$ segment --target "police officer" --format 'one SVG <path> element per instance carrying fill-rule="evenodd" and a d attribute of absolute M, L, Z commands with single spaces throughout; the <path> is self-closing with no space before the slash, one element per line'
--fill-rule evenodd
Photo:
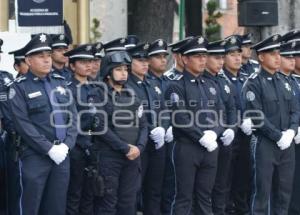
<path fill-rule="evenodd" d="M 252 41 L 252 33 L 249 33 L 241 36 L 242 44 L 241 49 L 242 47 L 242 65 L 241 69 L 243 73 L 245 73 L 249 76 L 253 73 L 259 70 L 259 65 L 257 61 L 252 59 L 251 58 L 252 53 L 251 46 L 253 44 Z"/>
<path fill-rule="evenodd" d="M 233 93 L 233 86 L 223 73 L 219 73 L 223 69 L 225 49 L 224 46 L 227 41 L 221 40 L 213 42 L 210 42 L 207 47 L 208 51 L 207 63 L 206 64 L 206 69 L 203 76 L 215 82 L 218 87 L 225 109 L 224 116 L 225 114 L 225 120 L 223 123 L 226 129 L 218 141 L 219 149 L 217 174 L 212 195 L 212 199 L 213 213 L 216 215 L 225 215 L 226 202 L 230 189 L 228 181 L 229 181 L 229 174 L 231 166 L 232 150 L 232 146 L 231 144 L 235 136 L 237 120 L 237 116 L 234 98 Z"/>
<path fill-rule="evenodd" d="M 224 110 L 223 104 L 220 98 L 218 88 L 214 82 L 206 78 L 202 75 L 206 66 L 207 52 L 206 46 L 208 42 L 201 36 L 197 36 L 180 48 L 185 68 L 183 72 L 183 76 L 179 81 L 171 82 L 166 92 L 166 98 L 170 104 L 173 111 L 172 116 L 172 120 L 174 140 L 176 140 L 173 153 L 173 157 L 176 179 L 176 191 L 174 201 L 172 205 L 172 213 L 177 215 L 186 214 L 205 215 L 212 214 L 211 195 L 217 169 L 217 162 L 218 150 L 217 137 L 225 131 L 218 122 L 220 111 Z"/>
<path fill-rule="evenodd" d="M 300 73 L 300 45 L 299 41 L 296 41 L 295 52 L 295 69 L 294 73 L 299 75 Z"/>
<path fill-rule="evenodd" d="M 11 199 L 11 197 L 9 193 L 8 193 L 10 190 L 7 185 L 9 181 L 7 177 L 11 170 L 7 168 L 11 166 L 6 162 L 11 160 L 10 159 L 9 154 L 7 149 L 10 147 L 9 138 L 5 138 L 5 135 L 3 135 L 3 131 L 2 129 L 7 118 L 6 114 L 4 111 L 4 106 L 7 101 L 8 87 L 9 83 L 10 85 L 14 77 L 11 74 L 6 71 L 4 71 L 0 70 L 0 115 L 1 119 L 0 124 L 1 128 L 0 153 L 0 182 L 1 190 L 4 190 L 3 191 L 0 197 L 0 203 L 5 211 L 9 206 L 11 206 L 6 204 Z M 0 63 L 1 61 L 1 57 L 3 41 L 0 38 Z"/>
<path fill-rule="evenodd" d="M 127 43 L 127 38 L 121 37 L 119 38 L 118 38 L 103 44 L 103 48 L 104 52 L 105 55 L 110 52 L 119 51 L 124 51 L 126 50 L 125 46 Z M 103 58 L 101 62 L 100 68 L 100 72 L 103 70 L 102 66 L 106 65 L 107 62 L 104 61 L 108 59 L 109 58 Z M 102 80 L 102 74 L 100 73 L 99 76 L 99 80 Z"/>
<path fill-rule="evenodd" d="M 139 38 L 135 35 L 128 35 L 126 38 L 127 41 L 125 45 L 125 49 L 127 50 L 131 48 L 136 46 L 139 42 Z"/>
<path fill-rule="evenodd" d="M 244 125 L 248 123 L 247 121 L 242 124 L 241 128 L 237 129 L 234 141 L 232 144 L 232 160 L 230 180 L 232 183 L 231 189 L 231 193 L 229 198 L 230 202 L 228 204 L 228 211 L 235 210 L 235 213 L 241 214 L 249 212 L 249 203 L 251 184 L 251 180 L 250 148 L 251 128 Z M 242 60 L 241 37 L 238 35 L 233 35 L 227 38 L 226 37 L 225 50 L 224 66 L 223 68 L 224 74 L 232 84 L 232 92 L 234 96 L 236 110 L 237 110 L 239 125 L 241 122 L 243 111 L 241 92 L 242 87 L 245 82 L 247 78 L 246 74 L 242 73 L 241 66 Z M 249 129 L 245 129 L 246 126 Z"/>
<path fill-rule="evenodd" d="M 151 78 L 159 83 L 160 89 L 164 92 L 167 86 L 168 79 L 163 75 L 166 71 L 167 67 L 167 54 L 168 56 L 167 48 L 167 44 L 164 40 L 160 39 L 158 39 L 153 42 L 150 45 L 148 54 L 149 58 L 149 71 L 148 73 Z"/>
<path fill-rule="evenodd" d="M 8 101 L 1 101 L 1 109 L 4 114 L 3 115 L 2 125 L 3 129 L 7 132 L 6 141 L 6 154 L 7 176 L 10 179 L 7 181 L 8 197 L 8 213 L 10 214 L 17 215 L 21 213 L 19 201 L 20 200 L 21 190 L 20 166 L 18 160 L 21 152 L 20 141 L 21 143 L 20 137 L 16 132 L 16 130 L 12 120 L 12 115 L 10 106 Z M 14 60 L 15 58 L 14 66 L 17 72 L 18 70 L 17 78 L 27 73 L 29 68 L 25 61 L 25 48 L 20 49 L 9 53 L 10 54 L 14 54 Z M 10 85 L 14 83 L 12 80 L 10 83 L 6 84 L 7 88 L 7 92 Z"/>
<path fill-rule="evenodd" d="M 166 141 L 169 143 L 165 145 L 166 149 L 166 155 L 165 172 L 163 188 L 162 197 L 162 213 L 165 214 L 170 214 L 171 210 L 171 206 L 174 199 L 175 191 L 175 174 L 173 166 L 172 158 L 172 154 L 174 146 L 174 141 Z M 168 81 L 175 81 L 179 80 L 182 76 L 183 68 L 184 67 L 181 54 L 179 51 L 181 46 L 182 46 L 191 39 L 192 39 L 192 37 L 188 37 L 184 39 L 175 43 L 169 45 L 173 54 L 174 61 L 174 68 L 173 68 L 163 74 L 168 78 Z"/>
<path fill-rule="evenodd" d="M 103 47 L 105 54 L 110 52 L 117 51 L 124 51 L 126 50 L 125 46 L 127 43 L 127 38 L 120 37 L 122 38 L 118 38 L 103 44 Z"/>
<path fill-rule="evenodd" d="M 21 75 L 23 75 L 27 73 L 29 69 L 29 68 L 25 61 L 25 52 L 24 48 L 21 48 L 21 49 L 14 51 L 8 53 L 14 55 L 14 68 L 18 73 L 16 77 L 18 78 Z"/>
<path fill-rule="evenodd" d="M 135 47 L 127 49 L 132 58 L 131 70 L 128 83 L 134 90 L 138 98 L 143 102 L 147 117 L 149 134 L 148 142 L 144 151 L 141 155 L 142 165 L 142 188 L 143 212 L 145 215 L 150 214 L 161 214 L 161 210 L 160 208 L 162 191 L 165 168 L 165 158 L 166 154 L 165 149 L 165 140 L 166 130 L 169 124 L 169 120 L 163 120 L 161 114 L 165 107 L 162 100 L 163 94 L 158 84 L 147 77 L 148 68 L 147 53 L 149 46 L 148 42 L 144 44 L 140 44 Z"/>
<path fill-rule="evenodd" d="M 69 160 L 68 151 L 73 148 L 77 134 L 76 121 L 77 114 L 75 105 L 72 101 L 72 95 L 67 89 L 64 78 L 56 74 L 50 73 L 52 64 L 51 55 L 50 39 L 48 35 L 44 34 L 37 34 L 25 47 L 25 59 L 30 69 L 28 73 L 16 80 L 11 87 L 9 92 L 10 106 L 12 113 L 13 122 L 25 148 L 20 159 L 22 182 L 22 193 L 20 203 L 23 214 L 33 215 L 42 214 L 65 214 L 67 189 L 69 181 Z"/>
<path fill-rule="evenodd" d="M 99 75 L 101 64 L 102 58 L 104 57 L 103 46 L 101 42 L 100 42 L 93 44 L 94 55 L 94 59 L 91 61 L 93 62 L 92 67 L 92 71 L 90 75 L 89 76 L 91 80 L 97 81 L 97 78 L 98 80 L 100 73 Z"/>
<path fill-rule="evenodd" d="M 51 36 L 52 42 L 51 46 L 52 50 L 53 72 L 59 75 L 64 77 L 66 81 L 71 79 L 72 73 L 68 67 L 66 67 L 68 62 L 68 58 L 63 54 L 66 53 L 68 51 L 69 47 L 70 44 L 69 39 L 66 35 L 62 34 L 56 34 Z"/>
<path fill-rule="evenodd" d="M 260 72 L 249 78 L 243 89 L 243 97 L 245 101 L 245 108 L 248 112 L 248 114 L 256 128 L 254 132 L 256 140 L 252 142 L 253 152 L 254 186 L 253 195 L 251 201 L 251 214 L 259 215 L 268 213 L 272 210 L 273 214 L 287 214 L 291 195 L 295 160 L 293 140 L 299 123 L 298 107 L 293 98 L 293 91 L 288 81 L 277 73 L 280 67 L 280 55 L 279 51 L 280 43 L 280 35 L 276 34 L 256 44 L 253 48 L 256 50 L 261 67 Z M 272 192 L 272 206 L 268 204 Z"/>
<path fill-rule="evenodd" d="M 299 69 L 299 56 L 298 58 L 300 48 L 299 44 L 300 34 L 300 30 L 293 30 L 281 36 L 281 41 L 287 42 L 280 46 L 282 76 L 288 78 L 294 91 L 295 96 L 298 101 L 298 105 L 300 102 L 300 88 Z M 300 150 L 299 146 L 300 140 L 300 128 L 298 127 L 297 134 L 294 139 L 295 143 L 295 170 L 293 184 L 293 190 L 288 214 L 291 215 L 299 214 L 300 210 L 298 202 L 300 195 L 299 189 L 300 183 L 299 185 L 300 169 Z M 285 59 L 284 54 L 287 54 L 287 57 L 293 54 L 293 59 Z M 282 67 L 284 66 L 286 71 L 284 73 Z M 294 66 L 293 71 L 291 71 L 293 64 Z M 287 65 L 282 65 L 285 61 Z M 289 77 L 285 75 L 290 74 Z"/>
<path fill-rule="evenodd" d="M 166 76 L 171 80 L 175 80 L 179 78 L 182 74 L 183 68 L 184 66 L 182 60 L 181 55 L 178 51 L 182 45 L 183 45 L 193 37 L 188 37 L 179 41 L 168 45 L 171 49 L 173 60 L 174 58 L 174 63 L 173 68 L 172 68 L 163 74 Z"/>
<path fill-rule="evenodd" d="M 103 215 L 111 214 L 134 215 L 136 212 L 136 199 L 138 188 L 138 184 L 140 176 L 140 155 L 144 150 L 148 134 L 147 123 L 143 111 L 143 107 L 138 98 L 134 95 L 134 91 L 128 87 L 126 83 L 128 76 L 128 66 L 132 61 L 125 51 L 108 52 L 103 60 L 104 64 L 101 71 L 103 76 L 103 80 L 106 84 L 103 89 L 97 88 L 98 98 L 97 102 L 103 104 L 99 109 L 103 112 L 96 115 L 97 123 L 95 132 L 100 132 L 95 137 L 94 141 L 95 145 L 99 150 L 99 170 L 104 179 L 105 187 L 104 196 L 97 201 L 96 206 L 97 210 L 96 214 Z"/>
<path fill-rule="evenodd" d="M 73 94 L 78 112 L 79 129 L 80 128 L 76 141 L 75 147 L 70 152 L 70 177 L 71 179 L 69 184 L 67 200 L 67 214 L 71 215 L 76 214 L 93 214 L 93 204 L 87 202 L 88 200 L 85 195 L 87 187 L 85 186 L 87 179 L 85 176 L 85 168 L 91 164 L 92 160 L 92 139 L 91 132 L 93 128 L 93 116 L 95 113 L 95 107 L 93 103 L 93 95 L 89 95 L 93 92 L 93 85 L 88 84 L 88 78 L 92 71 L 93 62 L 94 56 L 92 44 L 85 44 L 87 45 L 82 45 L 63 54 L 69 58 L 69 64 L 71 69 L 74 74 L 70 81 L 69 87 Z"/>

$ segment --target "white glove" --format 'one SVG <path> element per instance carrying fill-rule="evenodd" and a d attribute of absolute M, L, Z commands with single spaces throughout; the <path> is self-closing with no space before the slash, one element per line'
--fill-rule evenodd
<path fill-rule="evenodd" d="M 49 150 L 48 154 L 51 159 L 58 165 L 65 160 L 65 159 L 67 155 L 67 153 L 65 151 L 64 146 L 58 145 L 53 145 L 51 149 Z"/>
<path fill-rule="evenodd" d="M 165 136 L 165 141 L 169 143 L 170 142 L 172 142 L 174 138 L 173 135 L 172 126 L 170 126 L 167 130 Z"/>
<path fill-rule="evenodd" d="M 288 130 L 282 132 L 282 136 L 278 142 L 277 143 L 278 147 L 282 150 L 284 150 L 290 147 L 291 144 L 295 135 L 295 133 L 292 129 L 288 129 Z"/>
<path fill-rule="evenodd" d="M 204 130 L 204 135 L 202 137 L 199 141 L 202 146 L 204 146 L 207 150 L 207 151 L 211 152 L 215 150 L 218 146 L 217 141 L 216 143 L 217 135 L 214 131 L 210 130 L 206 130 L 205 132 Z"/>
<path fill-rule="evenodd" d="M 247 135 L 251 135 L 252 133 L 252 128 L 251 128 L 253 125 L 252 120 L 249 118 L 247 118 L 243 120 L 243 122 L 240 127 L 243 132 Z"/>
<path fill-rule="evenodd" d="M 298 127 L 297 135 L 294 137 L 295 144 L 299 144 L 300 142 L 300 127 Z"/>
<path fill-rule="evenodd" d="M 62 143 L 58 145 L 63 152 L 67 155 L 69 151 L 69 148 L 66 144 Z"/>
<path fill-rule="evenodd" d="M 149 135 L 152 140 L 156 143 L 155 146 L 156 149 L 158 149 L 162 147 L 164 145 L 165 141 L 164 138 L 165 140 L 165 129 L 161 127 L 157 127 L 152 130 L 151 129 L 150 135 Z"/>
<path fill-rule="evenodd" d="M 233 130 L 231 129 L 226 129 L 223 133 L 222 137 L 220 138 L 222 141 L 224 145 L 225 146 L 229 146 L 232 142 L 234 140 L 235 134 Z"/>

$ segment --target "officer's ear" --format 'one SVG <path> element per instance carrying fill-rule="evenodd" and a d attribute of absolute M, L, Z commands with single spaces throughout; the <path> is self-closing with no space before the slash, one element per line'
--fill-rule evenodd
<path fill-rule="evenodd" d="M 75 71 L 75 64 L 76 60 L 75 62 L 70 62 L 69 65 L 72 71 Z"/>
<path fill-rule="evenodd" d="M 257 58 L 258 56 L 258 61 L 260 62 L 264 62 L 264 57 L 263 53 L 258 53 Z"/>
<path fill-rule="evenodd" d="M 16 63 L 15 62 L 13 66 L 15 70 L 15 71 L 19 72 L 20 70 L 20 66 Z"/>
<path fill-rule="evenodd" d="M 25 59 L 25 63 L 29 66 L 31 66 L 30 60 L 30 56 L 26 56 Z"/>
<path fill-rule="evenodd" d="M 184 55 L 181 55 L 182 61 L 184 65 L 186 65 L 188 61 L 188 56 Z"/>

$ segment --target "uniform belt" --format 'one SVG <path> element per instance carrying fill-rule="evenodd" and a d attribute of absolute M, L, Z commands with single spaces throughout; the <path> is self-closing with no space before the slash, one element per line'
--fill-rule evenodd
<path fill-rule="evenodd" d="M 58 140 L 54 140 L 53 143 L 53 145 L 58 145 L 62 143 L 62 141 Z"/>

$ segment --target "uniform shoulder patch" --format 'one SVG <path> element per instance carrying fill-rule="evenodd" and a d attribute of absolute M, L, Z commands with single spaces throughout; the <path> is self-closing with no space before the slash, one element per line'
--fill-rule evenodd
<path fill-rule="evenodd" d="M 54 73 L 52 73 L 52 77 L 55 78 L 65 80 L 65 77 L 62 76 L 58 74 Z"/>

